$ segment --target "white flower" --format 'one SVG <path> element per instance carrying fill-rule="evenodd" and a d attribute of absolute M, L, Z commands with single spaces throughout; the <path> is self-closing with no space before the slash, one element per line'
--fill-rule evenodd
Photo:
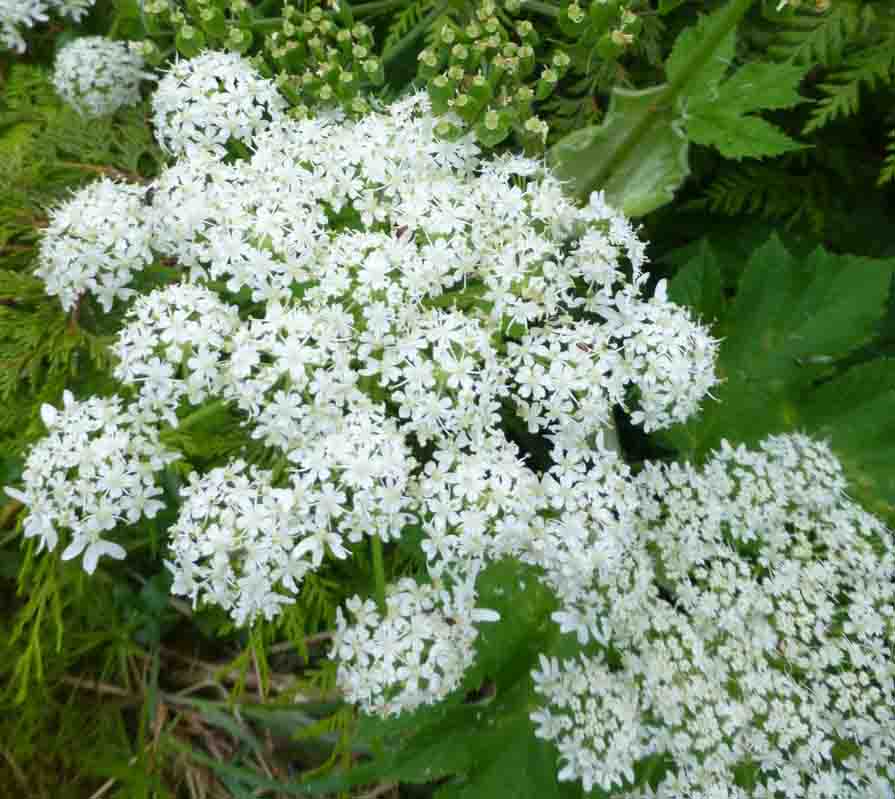
<path fill-rule="evenodd" d="M 237 309 L 222 302 L 216 294 L 201 286 L 174 284 L 139 298 L 129 313 L 125 327 L 120 332 L 113 349 L 118 360 L 114 374 L 122 383 L 139 387 L 138 404 L 148 414 L 177 426 L 176 411 L 183 398 L 195 405 L 221 393 L 226 381 L 226 350 L 232 336 L 239 324 Z"/>
<path fill-rule="evenodd" d="M 47 3 L 40 0 L 0 0 L 0 43 L 7 48 L 15 50 L 20 53 L 25 52 L 26 44 L 21 32 L 20 27 L 32 28 L 37 22 L 45 22 L 48 18 L 47 14 L 48 10 Z"/>
<path fill-rule="evenodd" d="M 71 540 L 62 555 L 64 561 L 84 554 L 83 567 L 89 573 L 94 572 L 100 556 L 124 559 L 125 548 L 101 536 L 121 525 L 134 524 L 144 517 L 152 519 L 163 505 L 157 498 L 162 492 L 155 484 L 155 475 L 178 456 L 162 447 L 154 430 L 147 428 L 125 408 L 117 397 L 79 402 L 66 390 L 62 410 L 45 404 L 40 412 L 50 434 L 36 445 L 29 454 L 23 474 L 24 491 L 6 488 L 9 495 L 28 506 L 29 512 L 24 523 L 25 538 L 39 538 L 39 548 L 55 549 L 61 532 L 71 531 Z"/>
<path fill-rule="evenodd" d="M 116 299 L 128 300 L 134 292 L 128 287 L 134 275 L 152 261 L 143 207 L 144 188 L 101 179 L 79 190 L 71 199 L 52 210 L 40 243 L 39 264 L 34 273 L 45 281 L 48 295 L 58 296 L 64 310 L 71 310 L 84 293 L 93 294 L 105 311 L 109 311 Z"/>
<path fill-rule="evenodd" d="M 387 612 L 383 618 L 371 602 L 355 597 L 348 601 L 347 608 L 355 623 L 350 626 L 341 610 L 337 611 L 337 628 L 332 650 L 339 659 L 338 682 L 349 701 L 359 704 L 365 712 L 388 716 L 415 709 L 421 705 L 436 703 L 456 689 L 474 657 L 473 645 L 477 636 L 476 622 L 494 622 L 500 619 L 494 611 L 475 607 L 474 577 L 456 580 L 452 588 L 417 583 L 406 577 L 390 588 L 386 598 Z"/>
<path fill-rule="evenodd" d="M 137 104 L 140 100 L 140 81 L 153 77 L 144 68 L 143 60 L 134 47 L 127 43 L 94 36 L 89 36 L 76 39 L 64 46 L 57 55 L 54 68 L 53 83 L 60 96 L 80 113 L 89 116 L 101 116 L 113 113 L 118 108 Z"/>
<path fill-rule="evenodd" d="M 47 21 L 50 9 L 76 22 L 80 21 L 94 4 L 94 0 L 0 0 L 0 46 L 20 52 L 25 52 L 27 44 L 22 34 L 21 28 L 32 28 L 37 23 Z"/>
<path fill-rule="evenodd" d="M 153 98 L 154 123 L 158 141 L 168 152 L 177 155 L 203 150 L 216 154 L 223 154 L 225 146 L 230 139 L 250 144 L 254 136 L 281 115 L 286 105 L 271 81 L 262 78 L 251 65 L 238 54 L 210 51 L 188 60 L 175 62 L 161 81 Z"/>
<path fill-rule="evenodd" d="M 891 586 L 895 573 L 895 537 L 845 496 L 842 468 L 826 446 L 799 435 L 769 437 L 756 452 L 724 443 L 699 471 L 688 464 L 647 464 L 631 485 L 636 493 L 623 501 L 634 536 L 626 538 L 624 556 L 609 570 L 594 569 L 568 581 L 579 588 L 573 593 L 559 581 L 567 573 L 545 557 L 548 584 L 553 584 L 565 607 L 554 617 L 565 630 L 615 649 L 619 660 L 611 670 L 591 657 L 557 664 L 546 659 L 533 679 L 546 705 L 532 714 L 540 736 L 555 742 L 564 764 L 558 776 L 606 789 L 630 779 L 630 765 L 650 751 L 662 753 L 675 767 L 658 789 L 660 796 L 746 796 L 725 793 L 742 762 L 754 762 L 762 795 L 794 797 L 836 796 L 857 799 L 873 794 L 878 774 L 895 756 L 891 725 L 895 710 L 891 663 L 895 647 Z M 844 741 L 855 751 L 841 767 L 830 752 Z M 610 531 L 619 522 L 606 518 Z M 580 548 L 572 537 L 569 552 Z"/>

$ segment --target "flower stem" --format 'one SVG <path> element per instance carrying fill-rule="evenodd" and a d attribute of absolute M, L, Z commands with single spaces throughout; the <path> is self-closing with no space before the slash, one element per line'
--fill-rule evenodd
<path fill-rule="evenodd" d="M 352 6 L 352 12 L 354 16 L 359 18 L 392 10 L 393 9 L 403 7 L 407 5 L 406 0 L 372 0 L 371 2 L 367 2 Z"/>
<path fill-rule="evenodd" d="M 556 19 L 559 15 L 559 9 L 547 3 L 536 0 L 522 0 L 523 6 L 535 12 Z"/>
<path fill-rule="evenodd" d="M 204 406 L 180 420 L 178 426 L 180 430 L 186 429 L 212 416 L 218 411 L 227 406 L 227 402 L 223 400 L 216 400 Z"/>
<path fill-rule="evenodd" d="M 371 540 L 372 564 L 373 565 L 375 598 L 380 613 L 384 615 L 386 610 L 385 593 L 385 576 L 382 540 L 376 535 L 372 535 Z"/>

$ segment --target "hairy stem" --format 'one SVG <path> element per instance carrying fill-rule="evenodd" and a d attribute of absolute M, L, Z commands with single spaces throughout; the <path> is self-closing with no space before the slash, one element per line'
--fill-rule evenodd
<path fill-rule="evenodd" d="M 384 615 L 386 610 L 385 593 L 385 575 L 383 555 L 383 547 L 381 539 L 375 534 L 371 539 L 372 562 L 374 575 L 375 599 L 380 612 Z"/>
<path fill-rule="evenodd" d="M 372 0 L 374 1 L 359 4 L 352 7 L 352 14 L 358 18 L 372 15 L 400 8 L 407 6 L 407 0 Z"/>

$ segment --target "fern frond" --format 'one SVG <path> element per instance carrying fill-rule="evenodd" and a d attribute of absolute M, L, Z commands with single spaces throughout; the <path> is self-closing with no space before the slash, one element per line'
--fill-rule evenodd
<path fill-rule="evenodd" d="M 895 182 L 895 128 L 889 134 L 890 141 L 887 146 L 887 156 L 884 162 L 878 181 L 877 185 L 881 186 L 890 182 Z"/>
<path fill-rule="evenodd" d="M 804 133 L 815 131 L 840 118 L 856 114 L 859 108 L 862 87 L 872 90 L 881 84 L 895 84 L 895 35 L 877 46 L 861 50 L 848 56 L 844 66 L 833 73 L 831 81 L 818 86 L 825 95 L 818 103 L 804 129 Z"/>
<path fill-rule="evenodd" d="M 807 222 L 819 233 L 823 228 L 826 214 L 824 209 L 828 205 L 829 191 L 825 183 L 815 175 L 796 175 L 776 163 L 729 166 L 704 192 L 702 197 L 687 206 L 692 209 L 705 209 L 728 216 L 754 214 L 768 220 L 781 221 L 787 229 L 802 221 Z"/>
<path fill-rule="evenodd" d="M 384 43 L 383 52 L 388 52 L 415 26 L 420 22 L 423 18 L 436 4 L 436 0 L 413 0 L 408 7 L 396 15 L 395 21 L 389 26 Z"/>
<path fill-rule="evenodd" d="M 862 28 L 862 18 L 856 6 L 845 3 L 837 3 L 827 13 L 819 15 L 811 12 L 798 13 L 779 27 L 767 52 L 769 57 L 775 60 L 803 64 L 835 65 L 840 62 L 847 47 Z"/>

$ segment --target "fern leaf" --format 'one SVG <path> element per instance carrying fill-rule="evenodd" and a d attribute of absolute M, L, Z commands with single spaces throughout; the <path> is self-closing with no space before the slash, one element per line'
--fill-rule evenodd
<path fill-rule="evenodd" d="M 768 49 L 768 55 L 775 60 L 804 64 L 836 65 L 840 62 L 847 46 L 861 28 L 861 18 L 855 7 L 849 4 L 838 3 L 827 14 L 799 13 L 783 24 L 777 32 L 774 41 Z"/>
<path fill-rule="evenodd" d="M 839 118 L 856 114 L 860 105 L 860 94 L 862 86 L 871 90 L 882 84 L 890 84 L 895 82 L 895 35 L 888 38 L 880 45 L 862 50 L 849 56 L 844 66 L 833 74 L 832 81 L 820 85 L 820 89 L 826 96 L 820 100 L 804 130 L 806 134 L 823 127 Z"/>
<path fill-rule="evenodd" d="M 806 221 L 818 232 L 823 229 L 826 215 L 824 209 L 829 197 L 829 187 L 816 175 L 795 175 L 777 162 L 772 164 L 751 164 L 743 166 L 730 167 L 706 189 L 701 199 L 687 206 L 694 209 L 705 209 L 728 216 L 738 216 L 744 214 L 758 215 L 765 219 L 782 222 L 785 228 L 790 229 L 799 222 Z"/>
<path fill-rule="evenodd" d="M 404 10 L 397 14 L 395 21 L 389 27 L 384 43 L 382 52 L 388 52 L 416 25 L 420 22 L 426 13 L 430 11 L 435 4 L 435 0 L 414 0 Z"/>
<path fill-rule="evenodd" d="M 890 140 L 886 150 L 888 154 L 884 162 L 883 167 L 878 180 L 878 185 L 881 186 L 890 182 L 895 182 L 895 128 L 889 134 Z"/>

